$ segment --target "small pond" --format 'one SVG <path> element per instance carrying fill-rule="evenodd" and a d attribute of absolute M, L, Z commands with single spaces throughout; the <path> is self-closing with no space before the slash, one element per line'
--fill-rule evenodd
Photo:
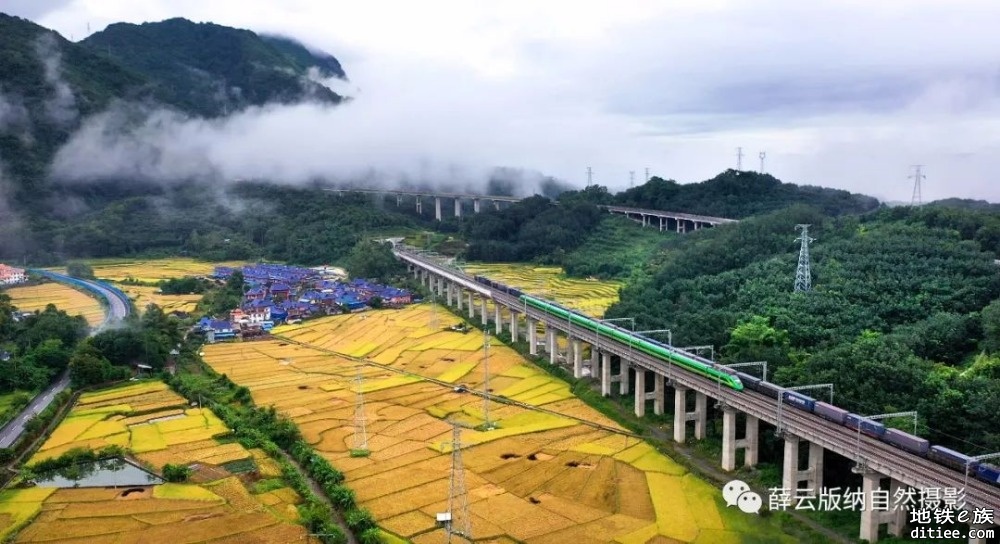
<path fill-rule="evenodd" d="M 115 458 L 80 464 L 43 474 L 39 474 L 35 480 L 36 486 L 43 487 L 71 488 L 78 487 L 120 487 L 154 485 L 164 483 L 163 479 L 128 461 Z"/>

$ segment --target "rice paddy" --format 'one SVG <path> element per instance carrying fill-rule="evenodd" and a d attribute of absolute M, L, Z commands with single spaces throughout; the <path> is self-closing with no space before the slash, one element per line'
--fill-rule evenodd
<path fill-rule="evenodd" d="M 190 276 L 201 276 L 211 274 L 216 266 L 242 266 L 245 262 L 225 262 L 215 263 L 177 257 L 177 258 L 142 260 L 92 260 L 87 262 L 93 269 L 96 278 L 118 282 L 128 279 L 132 279 L 144 282 L 155 282 L 166 279 Z M 61 272 L 64 269 L 55 269 Z"/>
<path fill-rule="evenodd" d="M 297 524 L 299 496 L 290 488 L 284 487 L 257 494 L 251 491 L 254 478 L 280 477 L 280 466 L 260 450 L 249 451 L 234 442 L 221 443 L 214 438 L 230 431 L 211 411 L 192 407 L 162 382 L 145 382 L 84 394 L 28 465 L 78 447 L 99 448 L 112 443 L 131 449 L 136 459 L 158 470 L 164 463 L 197 464 L 191 483 L 121 488 L 27 488 L 0 492 L 0 539 L 18 531 L 13 541 L 59 543 L 100 542 L 242 543 L 271 544 L 303 541 L 307 537 L 305 528 Z M 259 476 L 231 474 L 219 465 L 251 458 L 260 467 Z"/>
<path fill-rule="evenodd" d="M 493 341 L 488 354 L 491 392 L 547 410 L 541 411 L 493 402 L 487 416 L 481 396 L 455 390 L 454 384 L 481 391 L 485 381 L 483 335 L 445 330 L 461 319 L 428 303 L 403 309 L 327 317 L 276 329 L 277 339 L 247 343 L 226 343 L 204 346 L 205 359 L 216 371 L 249 388 L 257 405 L 272 405 L 297 423 L 306 440 L 344 473 L 360 504 L 372 511 L 384 531 L 396 541 L 440 542 L 444 536 L 434 517 L 447 509 L 453 425 L 459 426 L 472 533 L 476 541 L 546 543 L 737 542 L 748 536 L 778 542 L 791 540 L 759 518 L 727 512 L 720 493 L 641 440 L 619 432 L 618 426 L 573 396 L 567 384 L 540 371 L 509 348 Z M 367 457 L 353 457 L 350 452 L 358 445 L 354 425 L 357 391 L 364 391 Z M 364 365 L 344 355 L 364 356 L 376 364 Z M 607 426 L 607 430 L 585 425 L 575 417 Z M 484 431 L 487 417 L 497 428 Z"/>
<path fill-rule="evenodd" d="M 517 288 L 534 295 L 549 299 L 592 316 L 602 317 L 607 308 L 619 300 L 618 291 L 623 283 L 615 281 L 567 278 L 560 267 L 541 267 L 525 264 L 499 263 L 476 263 L 462 267 L 466 273 L 472 275 L 485 275 L 491 279 Z"/>
<path fill-rule="evenodd" d="M 194 311 L 203 296 L 199 294 L 177 295 L 168 295 L 160 294 L 159 288 L 151 286 L 142 286 L 126 284 L 120 284 L 120 289 L 133 301 L 136 308 L 144 308 L 150 304 L 156 304 L 166 313 L 178 312 L 189 313 Z"/>
<path fill-rule="evenodd" d="M 103 307 L 98 299 L 74 288 L 60 283 L 51 282 L 35 285 L 14 287 L 4 290 L 12 298 L 12 302 L 19 310 L 28 312 L 41 311 L 49 304 L 53 304 L 59 309 L 70 315 L 82 315 L 87 321 L 90 326 L 97 326 L 103 322 L 105 315 Z"/>

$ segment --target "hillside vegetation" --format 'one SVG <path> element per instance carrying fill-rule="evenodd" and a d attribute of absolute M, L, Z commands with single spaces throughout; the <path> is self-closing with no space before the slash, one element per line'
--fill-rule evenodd
<path fill-rule="evenodd" d="M 1000 218 L 994 214 L 941 207 L 887 209 L 867 216 L 831 218 L 810 207 L 798 206 L 724 227 L 670 239 L 647 277 L 623 289 L 620 302 L 607 312 L 612 317 L 634 316 L 641 328 L 671 328 L 679 345 L 712 344 L 720 348 L 725 362 L 768 360 L 776 382 L 784 386 L 834 382 L 837 404 L 866 415 L 916 409 L 930 439 L 972 453 L 1000 450 L 1000 435 L 993 421 L 1000 408 L 1000 275 L 994 261 L 1000 248 Z M 793 293 L 798 247 L 794 225 L 810 223 L 813 291 Z"/>

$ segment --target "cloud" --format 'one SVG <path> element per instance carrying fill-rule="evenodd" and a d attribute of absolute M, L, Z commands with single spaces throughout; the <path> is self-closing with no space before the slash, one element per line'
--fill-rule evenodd
<path fill-rule="evenodd" d="M 56 171 L 71 178 L 105 171 L 138 173 L 164 179 L 172 176 L 271 177 L 293 183 L 320 177 L 356 178 L 385 183 L 437 178 L 443 181 L 482 180 L 494 166 L 519 166 L 583 184 L 587 166 L 594 167 L 595 181 L 618 189 L 628 185 L 628 171 L 645 171 L 686 182 L 703 180 L 734 164 L 737 145 L 751 157 L 766 149 L 766 169 L 783 180 L 844 188 L 890 199 L 909 198 L 909 164 L 926 163 L 928 198 L 955 196 L 1000 199 L 991 163 L 1000 141 L 996 52 L 1000 44 L 993 22 L 1000 18 L 1000 3 L 959 0 L 946 5 L 928 0 L 845 1 L 804 4 L 787 0 L 740 3 L 725 0 L 635 3 L 624 6 L 612 1 L 472 4 L 448 0 L 417 4 L 374 2 L 333 7 L 311 0 L 292 0 L 279 4 L 250 0 L 241 4 L 187 0 L 142 2 L 77 0 L 68 8 L 52 12 L 41 22 L 80 35 L 82 22 L 146 21 L 177 15 L 295 37 L 340 59 L 352 82 L 354 101 L 339 108 L 297 106 L 249 110 L 221 123 L 185 119 L 160 112 L 134 127 L 132 139 L 101 137 L 114 115 L 92 119 L 63 151 Z"/>
<path fill-rule="evenodd" d="M 0 134 L 10 133 L 23 128 L 29 121 L 28 113 L 20 97 L 12 95 L 6 95 L 0 90 Z"/>
<path fill-rule="evenodd" d="M 35 42 L 35 51 L 43 66 L 44 78 L 52 93 L 44 102 L 45 113 L 49 120 L 60 125 L 70 125 L 78 116 L 76 100 L 71 88 L 62 76 L 62 55 L 57 42 L 52 33 L 47 32 L 40 35 Z"/>

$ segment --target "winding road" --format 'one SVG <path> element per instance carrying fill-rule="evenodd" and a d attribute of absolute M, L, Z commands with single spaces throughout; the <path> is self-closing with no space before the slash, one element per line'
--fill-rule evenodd
<path fill-rule="evenodd" d="M 46 409 L 57 395 L 68 387 L 70 383 L 69 371 L 67 368 L 56 381 L 36 396 L 32 400 L 19 414 L 0 429 L 0 448 L 7 448 L 14 444 L 23 433 L 27 422 L 32 418 Z M 86 283 L 86 288 L 90 294 L 102 297 L 107 303 L 107 313 L 103 323 L 91 331 L 91 337 L 129 315 L 131 307 L 125 298 L 102 282 L 86 280 L 81 280 L 60 274 L 45 271 L 44 275 L 55 281 L 77 285 Z"/>

